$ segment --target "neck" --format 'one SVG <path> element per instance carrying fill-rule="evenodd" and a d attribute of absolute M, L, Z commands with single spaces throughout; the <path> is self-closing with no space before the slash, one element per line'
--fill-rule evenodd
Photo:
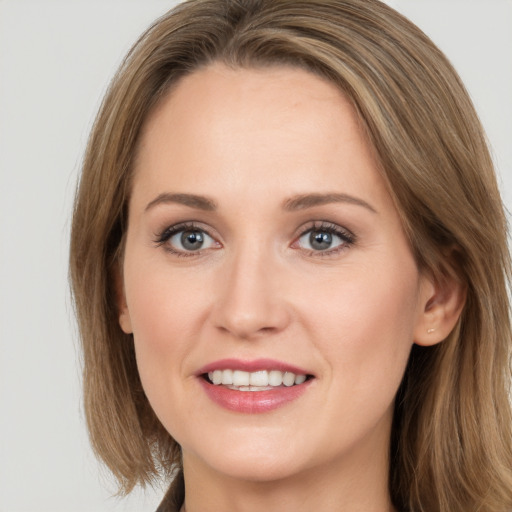
<path fill-rule="evenodd" d="M 343 460 L 333 460 L 328 465 L 313 466 L 301 472 L 272 481 L 258 481 L 241 479 L 215 471 L 200 460 L 184 453 L 185 503 L 182 512 L 202 512 L 213 509 L 217 512 L 259 512 L 263 510 L 286 512 L 309 512 L 313 510 L 327 510 L 339 512 L 393 512 L 388 486 L 389 459 L 387 444 L 383 450 L 380 443 L 380 450 L 370 446 L 366 457 L 362 459 L 358 453 L 357 461 L 346 454 Z"/>

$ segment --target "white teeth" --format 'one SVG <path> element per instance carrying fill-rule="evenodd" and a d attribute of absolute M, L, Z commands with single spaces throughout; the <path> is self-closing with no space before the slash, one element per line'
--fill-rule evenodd
<path fill-rule="evenodd" d="M 306 379 L 306 375 L 302 374 L 298 374 L 300 375 L 296 375 L 295 380 L 295 384 L 298 385 L 304 383 Z"/>
<path fill-rule="evenodd" d="M 273 389 L 271 387 L 249 386 L 242 386 L 238 387 L 234 386 L 226 386 L 229 388 L 238 391 L 261 391 Z"/>
<path fill-rule="evenodd" d="M 268 386 L 269 382 L 268 373 L 267 371 L 258 371 L 256 372 L 251 372 L 249 377 L 249 381 L 251 386 L 257 386 L 264 387 Z"/>
<path fill-rule="evenodd" d="M 224 369 L 226 370 L 215 370 L 207 373 L 211 382 L 216 385 L 225 385 L 231 389 L 235 389 L 241 391 L 261 391 L 284 385 L 288 387 L 295 385 L 299 385 L 305 382 L 307 378 L 305 374 L 295 374 L 292 372 L 283 372 L 276 370 L 262 370 L 254 372 L 249 372 L 238 370 Z"/>
<path fill-rule="evenodd" d="M 233 385 L 238 386 L 249 386 L 250 384 L 250 376 L 249 372 L 242 371 L 238 370 L 234 370 L 233 373 Z"/>
<path fill-rule="evenodd" d="M 274 386 L 279 386 L 282 384 L 283 380 L 283 372 L 274 370 L 269 372 L 269 385 Z"/>
<path fill-rule="evenodd" d="M 290 372 L 286 372 L 283 377 L 283 385 L 289 387 L 294 385 L 295 381 L 295 374 Z"/>
<path fill-rule="evenodd" d="M 222 384 L 225 385 L 232 385 L 233 383 L 233 371 L 228 369 L 222 371 L 223 376 L 222 377 Z"/>

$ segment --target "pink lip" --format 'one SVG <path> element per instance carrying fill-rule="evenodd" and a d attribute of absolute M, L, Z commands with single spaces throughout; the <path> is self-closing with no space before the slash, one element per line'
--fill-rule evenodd
<path fill-rule="evenodd" d="M 291 372 L 297 374 L 304 374 L 308 375 L 312 373 L 304 369 L 277 360 L 269 359 L 259 359 L 247 361 L 236 359 L 223 359 L 208 364 L 201 368 L 197 373 L 198 376 L 215 370 L 222 370 L 227 369 L 240 370 L 249 372 L 253 372 L 261 370 L 278 370 L 284 372 Z"/>
<path fill-rule="evenodd" d="M 252 372 L 260 370 L 276 370 L 292 372 L 296 374 L 303 374 L 310 375 L 311 373 L 303 369 L 279 361 L 268 359 L 261 359 L 249 361 L 244 361 L 236 359 L 224 359 L 209 364 L 201 368 L 197 373 L 198 379 L 207 396 L 218 405 L 228 410 L 241 413 L 252 414 L 269 412 L 285 405 L 297 399 L 308 389 L 313 379 L 307 380 L 302 384 L 288 387 L 282 386 L 270 390 L 260 391 L 239 391 L 230 389 L 222 385 L 213 385 L 202 376 L 213 370 L 231 369 Z"/>
<path fill-rule="evenodd" d="M 312 380 L 308 380 L 302 384 L 289 387 L 284 386 L 265 391 L 239 391 L 230 389 L 222 385 L 215 385 L 200 377 L 199 381 L 209 398 L 214 402 L 224 408 L 232 411 L 251 414 L 269 412 L 287 404 L 299 398 L 308 388 Z"/>

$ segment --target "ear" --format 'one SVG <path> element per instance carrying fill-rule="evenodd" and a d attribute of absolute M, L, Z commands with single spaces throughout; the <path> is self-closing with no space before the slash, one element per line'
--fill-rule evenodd
<path fill-rule="evenodd" d="M 127 306 L 124 282 L 124 278 L 123 280 L 121 265 L 117 265 L 114 274 L 114 280 L 115 290 L 119 324 L 122 330 L 127 334 L 133 333 L 130 314 Z"/>
<path fill-rule="evenodd" d="M 445 340 L 454 328 L 460 316 L 466 300 L 466 286 L 454 275 L 446 275 L 436 278 L 423 275 L 420 293 L 420 313 L 414 333 L 414 341 L 417 345 L 430 346 Z"/>

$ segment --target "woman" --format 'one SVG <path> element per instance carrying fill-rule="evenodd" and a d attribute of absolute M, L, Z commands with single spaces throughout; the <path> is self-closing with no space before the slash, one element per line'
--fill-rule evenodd
<path fill-rule="evenodd" d="M 159 19 L 136 43 L 111 85 L 91 134 L 75 206 L 71 250 L 71 277 L 83 344 L 86 415 L 94 449 L 118 479 L 124 493 L 163 474 L 176 477 L 159 510 L 319 510 L 504 511 L 512 509 L 512 465 L 509 392 L 510 326 L 507 287 L 509 268 L 505 218 L 484 135 L 467 93 L 447 60 L 419 29 L 388 7 L 375 0 L 253 1 L 191 0 Z"/>

